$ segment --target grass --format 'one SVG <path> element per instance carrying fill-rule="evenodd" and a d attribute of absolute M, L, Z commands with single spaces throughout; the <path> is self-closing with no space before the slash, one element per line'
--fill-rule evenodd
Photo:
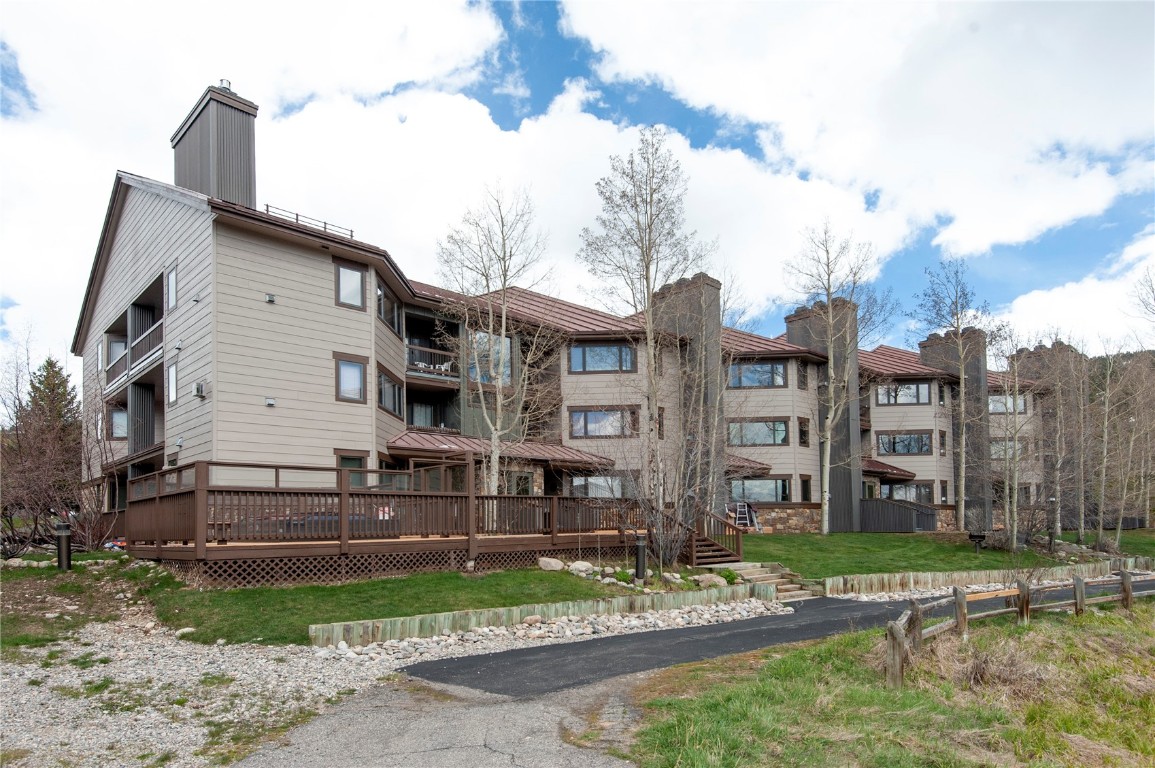
<path fill-rule="evenodd" d="M 1143 556 L 1155 559 L 1155 528 L 1123 531 L 1121 535 L 1121 549 L 1124 554 L 1135 556 Z M 1085 543 L 1089 544 L 1094 542 L 1097 530 L 1088 528 L 1086 532 Z M 1063 534 L 1062 539 L 1069 542 L 1074 542 L 1078 536 L 1076 532 L 1070 531 Z M 1104 536 L 1112 541 L 1114 540 L 1114 529 L 1104 531 Z"/>
<path fill-rule="evenodd" d="M 778 562 L 807 578 L 821 578 L 851 574 L 1027 568 L 1044 565 L 1048 562 L 1032 552 L 1011 553 L 994 550 L 982 550 L 976 555 L 972 545 L 961 535 L 947 536 L 936 534 L 835 533 L 827 536 L 816 534 L 765 535 L 749 534 L 743 538 L 743 555 L 745 560 L 760 562 Z"/>
<path fill-rule="evenodd" d="M 1145 601 L 1130 615 L 1122 611 L 1089 612 L 1078 619 L 1065 614 L 1041 614 L 1022 628 L 1001 619 L 972 624 L 969 644 L 950 634 L 934 640 L 917 660 L 902 692 L 888 691 L 883 684 L 881 631 L 848 634 L 808 645 L 773 649 L 673 668 L 654 675 L 635 692 L 645 712 L 630 756 L 645 768 L 705 766 L 860 766 L 864 768 L 1011 765 L 1046 766 L 1155 765 L 1155 603 Z"/>
<path fill-rule="evenodd" d="M 158 584 L 148 588 L 148 596 L 156 606 L 158 617 L 172 628 L 193 627 L 197 630 L 185 638 L 208 644 L 222 638 L 230 643 L 259 641 L 265 644 L 306 644 L 308 624 L 396 617 L 460 610 L 591 599 L 621 593 L 617 589 L 592 581 L 576 579 L 568 573 L 521 570 L 471 576 L 455 573 L 431 573 L 338 586 L 306 586 L 287 588 L 258 588 L 199 592 L 174 588 L 174 584 Z"/>

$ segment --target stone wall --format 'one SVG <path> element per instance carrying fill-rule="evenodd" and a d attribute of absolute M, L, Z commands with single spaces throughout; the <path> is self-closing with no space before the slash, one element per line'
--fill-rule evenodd
<path fill-rule="evenodd" d="M 758 505 L 757 510 L 758 518 L 762 525 L 765 533 L 821 533 L 821 504 L 793 504 L 773 507 Z"/>
<path fill-rule="evenodd" d="M 945 505 L 936 505 L 937 517 L 936 532 L 953 532 L 958 530 L 956 524 L 956 511 L 953 506 Z"/>

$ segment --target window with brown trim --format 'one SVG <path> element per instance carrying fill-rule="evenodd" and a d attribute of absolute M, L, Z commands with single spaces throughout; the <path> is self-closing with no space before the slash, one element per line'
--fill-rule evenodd
<path fill-rule="evenodd" d="M 166 310 L 176 309 L 178 296 L 177 291 L 178 286 L 176 266 L 175 265 L 170 268 L 166 274 Z"/>
<path fill-rule="evenodd" d="M 340 353 L 333 353 L 335 369 L 335 396 L 337 401 L 357 403 L 366 403 L 366 372 L 369 360 L 365 357 Z"/>
<path fill-rule="evenodd" d="M 939 436 L 939 456 L 946 456 L 947 442 L 947 434 L 945 430 L 939 430 L 938 434 Z"/>
<path fill-rule="evenodd" d="M 402 317 L 401 304 L 388 288 L 382 280 L 378 277 L 376 285 L 377 317 L 399 336 L 402 332 Z"/>
<path fill-rule="evenodd" d="M 948 504 L 948 481 L 943 479 L 940 483 L 940 504 Z"/>
<path fill-rule="evenodd" d="M 569 373 L 612 373 L 637 371 L 637 364 L 634 347 L 630 344 L 617 342 L 601 342 L 599 343 L 575 343 L 570 347 L 569 362 Z"/>
<path fill-rule="evenodd" d="M 809 366 L 806 360 L 797 360 L 796 378 L 797 388 L 801 390 L 808 390 L 808 378 Z"/>
<path fill-rule="evenodd" d="M 378 364 L 377 371 L 377 406 L 399 418 L 403 418 L 403 384 L 393 377 L 385 368 Z"/>
<path fill-rule="evenodd" d="M 809 418 L 798 417 L 798 445 L 804 447 L 809 447 Z"/>
<path fill-rule="evenodd" d="M 787 475 L 777 477 L 749 478 L 734 479 L 730 481 L 731 500 L 757 503 L 762 502 L 790 502 L 790 479 Z"/>
<path fill-rule="evenodd" d="M 876 389 L 876 401 L 879 406 L 902 405 L 917 405 L 930 403 L 930 382 L 913 382 L 900 384 L 878 385 Z"/>
<path fill-rule="evenodd" d="M 799 500 L 802 502 L 808 502 L 812 501 L 811 494 L 811 477 L 808 475 L 800 475 L 800 485 Z"/>
<path fill-rule="evenodd" d="M 754 418 L 750 419 L 733 420 L 728 423 L 728 444 L 732 446 L 784 446 L 789 444 L 789 420 L 784 418 L 774 418 L 768 419 Z"/>
<path fill-rule="evenodd" d="M 931 455 L 932 451 L 930 430 L 923 431 L 901 432 L 881 432 L 877 434 L 877 446 L 879 455 Z"/>
<path fill-rule="evenodd" d="M 570 426 L 570 437 L 576 439 L 637 437 L 639 429 L 639 411 L 637 406 L 603 406 L 599 407 L 573 407 L 569 408 Z"/>
<path fill-rule="evenodd" d="M 748 361 L 730 363 L 729 370 L 728 388 L 779 388 L 788 386 L 786 362 L 768 362 Z"/>
<path fill-rule="evenodd" d="M 129 415 L 127 410 L 124 406 L 115 404 L 109 404 L 108 409 L 107 426 L 108 430 L 107 435 L 107 440 L 127 440 L 128 436 L 129 419 Z"/>
<path fill-rule="evenodd" d="M 334 259 L 335 279 L 335 305 L 361 310 L 365 310 L 365 287 L 367 270 L 363 265 Z"/>

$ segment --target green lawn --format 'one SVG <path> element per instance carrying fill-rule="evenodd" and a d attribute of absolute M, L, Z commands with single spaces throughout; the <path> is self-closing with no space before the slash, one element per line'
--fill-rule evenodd
<path fill-rule="evenodd" d="M 936 639 L 919 655 L 902 692 L 886 690 L 880 665 L 881 630 L 846 635 L 803 646 L 781 647 L 662 670 L 643 683 L 635 694 L 645 713 L 630 756 L 644 768 L 713 766 L 739 768 L 859 766 L 863 768 L 1023 766 L 1150 765 L 1155 758 L 1155 695 L 1148 683 L 1155 674 L 1155 606 L 1149 601 L 1137 605 L 1134 614 L 1116 610 L 1094 611 L 1077 618 L 1064 614 L 1041 614 L 1023 627 L 1001 619 L 972 624 L 969 643 L 949 634 Z"/>
<path fill-rule="evenodd" d="M 622 593 L 620 589 L 575 577 L 565 572 L 546 572 L 534 569 L 469 576 L 458 573 L 431 573 L 338 586 L 313 586 L 197 591 L 169 586 L 149 590 L 159 618 L 171 628 L 194 627 L 197 631 L 187 637 L 207 644 L 222 638 L 231 643 L 257 641 L 266 644 L 307 644 L 307 626 L 313 624 L 395 617 L 460 610 L 591 599 Z"/>
<path fill-rule="evenodd" d="M 1121 551 L 1128 555 L 1155 558 L 1155 528 L 1150 528 L 1127 531 L 1123 531 L 1121 537 Z M 1074 542 L 1077 537 L 1076 531 L 1068 531 L 1063 534 L 1062 539 L 1069 542 Z M 1086 532 L 1085 543 L 1090 544 L 1094 542 L 1096 531 L 1089 528 Z M 1114 542 L 1114 530 L 1112 529 L 1104 532 L 1105 537 Z"/>
<path fill-rule="evenodd" d="M 976 555 L 972 546 L 962 537 L 946 537 L 936 534 L 841 533 L 824 536 L 817 534 L 747 534 L 743 539 L 743 556 L 745 560 L 759 562 L 779 562 L 806 578 L 821 578 L 849 574 L 998 569 L 1016 567 L 1032 567 L 1044 561 L 1030 551 L 1013 555 L 1004 551 L 982 550 Z"/>

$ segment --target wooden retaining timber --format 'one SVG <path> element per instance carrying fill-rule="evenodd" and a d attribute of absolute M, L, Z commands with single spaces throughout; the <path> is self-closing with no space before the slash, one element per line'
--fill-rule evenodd
<path fill-rule="evenodd" d="M 1028 573 L 1033 580 L 1069 580 L 1075 577 L 1094 578 L 1122 570 L 1155 571 L 1155 561 L 1146 557 L 1124 557 L 1043 569 L 1014 569 L 932 572 L 909 572 L 885 574 L 864 574 L 832 577 L 820 580 L 821 587 L 827 596 L 850 594 L 870 594 L 882 592 L 899 592 L 976 584 L 1010 584 Z"/>
<path fill-rule="evenodd" d="M 546 621 L 564 616 L 630 613 L 679 609 L 691 606 L 750 599 L 777 600 L 777 590 L 772 584 L 741 584 L 707 589 L 665 593 L 625 595 L 611 598 L 439 613 L 405 617 L 314 625 L 309 626 L 310 644 L 321 647 L 334 645 L 343 640 L 351 646 L 383 641 L 432 636 L 465 631 L 484 626 L 513 626 L 521 623 L 529 616 L 537 615 Z"/>
<path fill-rule="evenodd" d="M 1029 623 L 1031 612 L 1072 609 L 1076 615 L 1083 614 L 1087 605 L 1115 602 L 1130 610 L 1136 597 L 1155 597 L 1155 577 L 1136 578 L 1124 569 L 1119 575 L 1093 579 L 1075 576 L 1070 583 L 1033 587 L 1019 578 L 1014 589 L 968 594 L 959 586 L 955 586 L 951 597 L 924 604 L 912 599 L 910 609 L 903 612 L 897 620 L 889 622 L 886 629 L 887 645 L 885 664 L 886 685 L 896 690 L 902 687 L 907 662 L 921 649 L 926 640 L 953 630 L 965 641 L 968 637 L 969 622 L 1005 615 L 1016 615 L 1019 624 Z M 968 603 L 999 596 L 1007 597 L 1007 607 L 968 615 Z M 923 630 L 924 619 L 932 610 L 954 605 L 954 617 Z M 1033 602 L 1034 597 L 1040 599 L 1048 592 L 1067 588 L 1073 589 L 1074 599 L 1048 602 Z M 1102 586 L 1119 584 L 1120 593 L 1086 598 L 1087 584 Z"/>

